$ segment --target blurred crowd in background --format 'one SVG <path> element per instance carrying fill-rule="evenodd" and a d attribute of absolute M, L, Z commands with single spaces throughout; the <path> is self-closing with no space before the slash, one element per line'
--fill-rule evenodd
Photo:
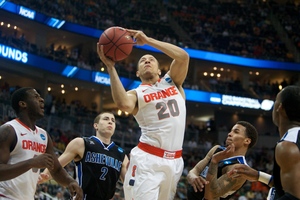
<path fill-rule="evenodd" d="M 38 0 L 13 0 L 12 2 L 23 5 L 42 13 L 68 21 L 103 30 L 114 25 L 143 30 L 149 36 L 184 47 L 252 58 L 289 62 L 299 62 L 300 38 L 300 12 L 298 6 L 293 3 L 278 4 L 273 1 L 224 1 L 212 0 L 208 1 L 162 0 L 145 1 L 125 0 L 101 0 L 97 1 L 71 0 L 44 1 Z M 63 152 L 69 141 L 76 137 L 94 135 L 92 124 L 97 112 L 87 107 L 79 101 L 66 102 L 62 99 L 57 99 L 49 93 L 45 98 L 45 117 L 37 124 L 46 129 L 52 137 L 58 155 Z M 88 55 L 83 55 L 80 48 L 69 48 L 54 43 L 49 46 L 39 46 L 26 39 L 26 34 L 15 31 L 13 35 L 0 27 L 0 42 L 19 49 L 60 62 L 78 66 L 90 70 L 101 70 L 102 64 L 98 58 L 96 52 L 90 51 Z M 206 126 L 200 127 L 191 123 L 186 126 L 186 135 L 184 145 L 184 154 L 185 168 L 178 186 L 177 199 L 186 200 L 186 189 L 187 185 L 186 176 L 188 172 L 207 152 L 217 142 L 213 136 L 215 132 L 209 132 Z M 221 79 L 211 78 L 204 83 L 195 83 L 191 80 L 186 80 L 184 87 L 199 90 L 208 90 L 215 92 L 245 96 L 252 96 L 243 88 L 240 80 L 226 77 Z M 132 116 L 117 116 L 117 128 L 113 140 L 125 149 L 127 153 L 137 144 L 140 132 L 139 128 Z M 271 82 L 267 80 L 254 82 L 250 82 L 252 90 L 260 97 L 268 96 L 273 99 L 278 91 L 279 84 L 283 87 L 290 84 L 299 84 L 298 74 L 293 77 L 286 77 L 280 82 Z M 247 156 L 248 164 L 261 171 L 271 172 L 273 165 L 273 149 L 261 148 L 254 148 Z M 259 182 L 247 182 L 233 199 L 265 200 L 268 192 L 268 187 Z M 36 195 L 36 200 L 61 199 L 69 199 L 68 191 L 54 182 L 50 181 L 39 186 Z M 13 111 L 9 112 L 9 101 L 12 86 L 6 82 L 1 84 L 0 97 L 0 115 L 2 124 L 14 117 Z M 118 72 L 123 76 L 135 79 L 136 60 L 126 61 L 117 64 Z M 124 199 L 121 182 L 118 186 L 114 200 Z M 69 164 L 65 169 L 74 176 L 74 164 Z M 213 131 L 230 131 L 223 127 L 214 127 Z"/>

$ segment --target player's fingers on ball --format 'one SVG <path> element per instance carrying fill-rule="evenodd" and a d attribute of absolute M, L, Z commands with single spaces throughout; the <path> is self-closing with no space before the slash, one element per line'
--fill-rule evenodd
<path fill-rule="evenodd" d="M 100 49 L 100 45 L 101 44 L 97 43 L 97 51 L 98 55 L 101 50 Z"/>
<path fill-rule="evenodd" d="M 130 35 L 130 36 L 134 37 L 137 32 L 137 31 L 130 29 L 126 29 L 126 30 Z"/>
<path fill-rule="evenodd" d="M 140 34 L 140 32 L 135 32 L 133 36 L 133 38 L 137 40 Z"/>
<path fill-rule="evenodd" d="M 103 45 L 99 45 L 99 51 L 102 56 L 103 54 L 103 47 L 104 49 Z"/>
<path fill-rule="evenodd" d="M 132 33 L 137 32 L 135 30 L 131 29 L 125 29 L 128 33 Z"/>
<path fill-rule="evenodd" d="M 137 41 L 134 37 L 133 40 L 133 44 L 137 44 Z"/>

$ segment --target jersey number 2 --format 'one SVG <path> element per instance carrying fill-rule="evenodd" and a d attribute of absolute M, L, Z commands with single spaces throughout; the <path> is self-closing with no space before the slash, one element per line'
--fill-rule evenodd
<path fill-rule="evenodd" d="M 106 167 L 102 167 L 101 170 L 102 173 L 100 177 L 99 178 L 100 180 L 105 181 L 106 179 L 106 177 L 105 177 L 108 172 L 108 168 Z"/>
<path fill-rule="evenodd" d="M 172 100 L 167 101 L 167 103 L 163 102 L 158 102 L 156 105 L 156 109 L 159 109 L 158 114 L 158 116 L 159 120 L 167 118 L 171 117 L 170 116 L 170 114 L 174 117 L 179 115 L 179 110 L 177 102 L 175 99 L 170 99 Z"/>

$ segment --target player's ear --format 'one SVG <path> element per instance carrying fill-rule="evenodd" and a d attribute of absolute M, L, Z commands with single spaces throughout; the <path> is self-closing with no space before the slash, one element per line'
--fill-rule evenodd
<path fill-rule="evenodd" d="M 97 131 L 98 129 L 98 124 L 96 123 L 93 124 L 95 130 Z"/>
<path fill-rule="evenodd" d="M 136 71 L 136 76 L 139 77 L 140 76 L 139 71 Z"/>
<path fill-rule="evenodd" d="M 22 108 L 26 107 L 26 103 L 23 101 L 19 101 L 19 107 L 24 107 Z"/>
<path fill-rule="evenodd" d="M 243 141 L 248 145 L 250 145 L 251 141 L 253 141 L 249 138 L 247 138 Z"/>
<path fill-rule="evenodd" d="M 279 110 L 282 109 L 282 103 L 279 103 L 278 108 L 277 106 L 276 112 L 277 112 L 281 111 Z"/>
<path fill-rule="evenodd" d="M 159 68 L 158 70 L 158 74 L 160 77 L 161 73 L 161 70 Z"/>
<path fill-rule="evenodd" d="M 278 113 L 281 115 L 282 115 L 287 118 L 288 118 L 286 112 L 285 108 L 282 106 L 282 103 L 280 103 L 277 108 L 276 111 Z"/>

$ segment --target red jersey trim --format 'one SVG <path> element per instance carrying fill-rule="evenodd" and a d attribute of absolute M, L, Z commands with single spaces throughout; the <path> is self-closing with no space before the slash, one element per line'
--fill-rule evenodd
<path fill-rule="evenodd" d="M 21 121 L 19 120 L 21 119 L 16 118 L 17 123 L 18 122 L 23 126 L 30 131 L 32 131 L 36 133 L 38 132 L 36 131 L 38 131 L 36 126 L 35 125 L 35 130 L 34 131 Z"/>

